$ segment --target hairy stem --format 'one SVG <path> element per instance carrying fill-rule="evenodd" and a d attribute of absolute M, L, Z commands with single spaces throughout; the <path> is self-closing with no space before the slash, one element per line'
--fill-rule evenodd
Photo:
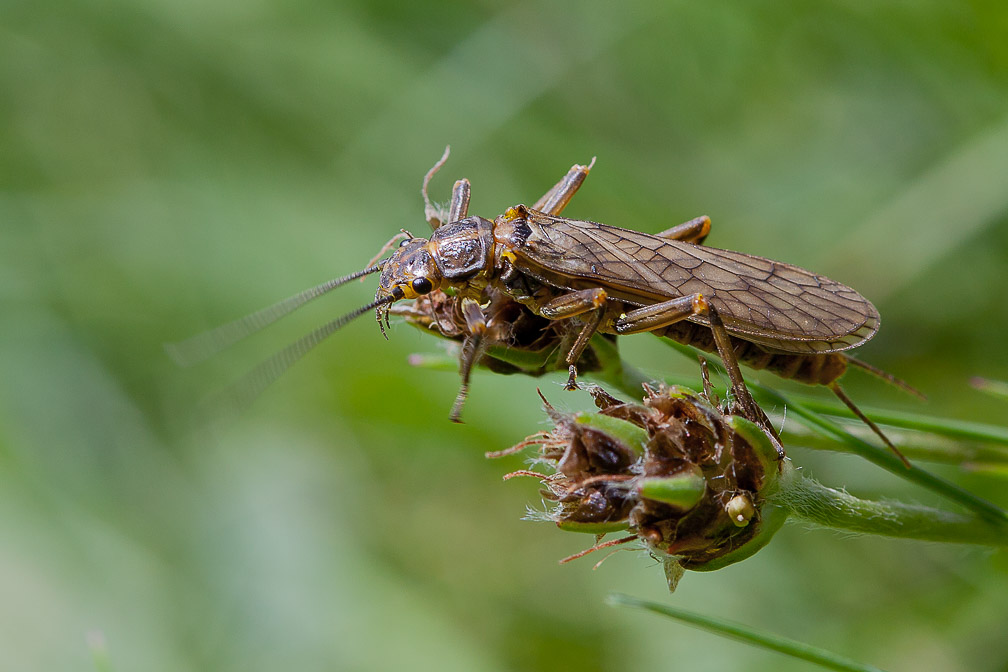
<path fill-rule="evenodd" d="M 827 487 L 791 469 L 781 476 L 780 489 L 769 499 L 772 503 L 789 509 L 794 517 L 825 527 L 861 533 L 933 541 L 1001 546 L 1008 546 L 1008 528 L 990 523 L 979 516 L 949 512 L 924 506 L 895 501 L 874 501 L 860 499 L 844 491 Z"/>

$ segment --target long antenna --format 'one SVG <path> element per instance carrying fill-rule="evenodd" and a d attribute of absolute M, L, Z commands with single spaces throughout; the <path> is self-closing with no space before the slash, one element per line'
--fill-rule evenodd
<path fill-rule="evenodd" d="M 268 359 L 262 362 L 229 387 L 211 398 L 211 404 L 216 411 L 233 412 L 237 413 L 245 409 L 253 401 L 272 383 L 294 364 L 329 336 L 351 321 L 375 308 L 391 303 L 396 300 L 395 296 L 388 295 L 329 322 L 314 330 L 276 353 Z"/>
<path fill-rule="evenodd" d="M 381 270 L 384 265 L 384 261 L 373 266 L 340 278 L 333 279 L 283 300 L 263 309 L 180 342 L 164 344 L 165 350 L 174 361 L 181 366 L 188 367 L 206 360 L 285 316 L 306 303 L 346 283 Z"/>

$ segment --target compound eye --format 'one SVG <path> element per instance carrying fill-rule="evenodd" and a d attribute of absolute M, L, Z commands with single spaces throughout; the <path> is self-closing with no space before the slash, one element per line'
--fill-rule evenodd
<path fill-rule="evenodd" d="M 414 292 L 420 295 L 428 293 L 433 290 L 433 284 L 427 277 L 418 277 L 412 281 L 411 286 Z"/>
<path fill-rule="evenodd" d="M 399 244 L 400 248 L 405 246 L 411 241 L 410 237 L 402 240 Z"/>

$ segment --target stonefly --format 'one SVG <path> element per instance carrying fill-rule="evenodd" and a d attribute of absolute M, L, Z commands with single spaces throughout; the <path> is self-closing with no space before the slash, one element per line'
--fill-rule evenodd
<path fill-rule="evenodd" d="M 456 182 L 447 209 L 433 207 L 427 195 L 427 184 L 448 158 L 447 151 L 424 178 L 422 191 L 426 218 L 434 232 L 426 239 L 403 231 L 386 244 L 377 258 L 394 249 L 390 256 L 360 271 L 322 284 L 253 314 L 167 348 L 177 362 L 188 365 L 207 358 L 309 301 L 357 278 L 381 272 L 374 301 L 320 327 L 263 362 L 236 387 L 245 398 L 253 398 L 318 343 L 355 318 L 373 309 L 384 334 L 391 304 L 439 291 L 447 293 L 466 334 L 460 362 L 462 386 L 450 416 L 457 422 L 468 390 L 471 369 L 481 354 L 488 331 L 484 309 L 491 295 L 505 295 L 548 321 L 575 319 L 579 330 L 567 354 L 568 389 L 576 389 L 576 363 L 595 332 L 621 335 L 648 332 L 718 354 L 725 365 L 739 412 L 765 429 L 782 453 L 778 435 L 745 386 L 738 362 L 807 384 L 827 386 L 898 455 L 906 461 L 876 425 L 851 402 L 837 382 L 851 363 L 907 388 L 904 383 L 843 353 L 869 340 L 879 328 L 879 312 L 859 292 L 828 278 L 792 265 L 744 253 L 702 246 L 710 228 L 710 219 L 702 216 L 654 235 L 560 215 L 595 164 L 576 165 L 532 206 L 515 205 L 493 220 L 468 215 L 470 184 L 465 178 Z"/>

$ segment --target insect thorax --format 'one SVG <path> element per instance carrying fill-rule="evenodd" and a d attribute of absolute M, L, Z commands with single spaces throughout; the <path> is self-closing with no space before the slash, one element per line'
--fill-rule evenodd
<path fill-rule="evenodd" d="M 436 250 L 434 257 L 442 276 L 454 286 L 473 280 L 476 276 L 489 274 L 493 268 L 493 223 L 480 217 L 471 217 L 439 227 L 432 235 L 430 239 Z"/>

